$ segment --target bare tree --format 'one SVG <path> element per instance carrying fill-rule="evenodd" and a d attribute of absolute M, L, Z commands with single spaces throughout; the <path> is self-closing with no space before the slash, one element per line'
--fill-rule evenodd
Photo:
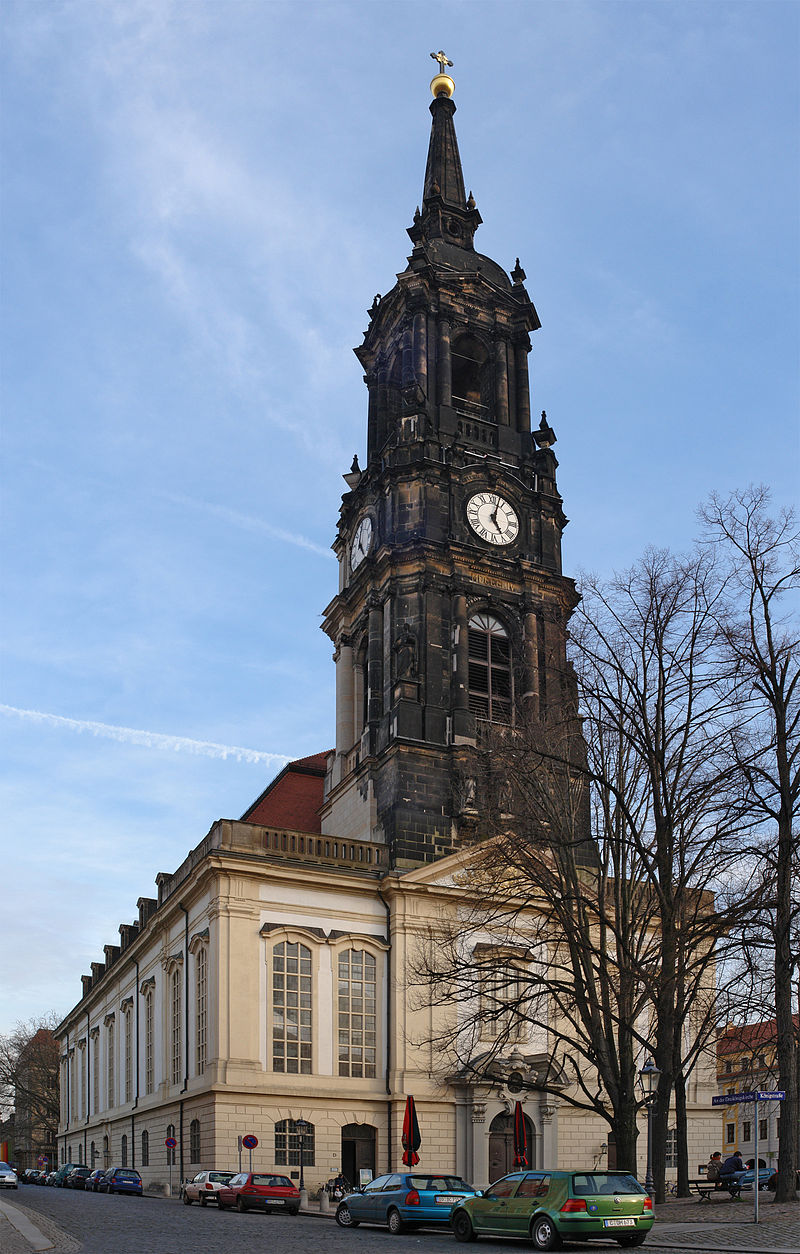
<path fill-rule="evenodd" d="M 773 951 L 774 998 L 779 1082 L 786 1095 L 780 1123 L 777 1200 L 794 1200 L 800 1126 L 800 1094 L 798 1090 L 798 1041 L 792 1014 L 793 983 L 798 971 L 797 931 L 800 918 L 800 824 L 800 624 L 797 613 L 797 595 L 800 590 L 800 536 L 794 511 L 783 510 L 771 516 L 769 491 L 763 487 L 751 487 L 723 499 L 714 495 L 700 513 L 706 527 L 705 538 L 727 571 L 726 595 L 715 607 L 728 661 L 727 686 L 739 713 L 728 738 L 731 757 L 740 774 L 744 793 L 759 832 L 755 844 L 763 887 L 759 910 L 751 918 L 749 939 L 755 944 L 767 942 Z"/>
<path fill-rule="evenodd" d="M 614 1130 L 619 1164 L 633 1170 L 636 1157 L 636 1070 L 651 1052 L 660 1071 L 654 1162 L 657 1196 L 663 1194 L 667 1122 L 673 1087 L 683 1102 L 686 1079 L 713 1041 L 716 1029 L 715 968 L 727 927 L 740 916 L 741 904 L 732 897 L 719 907 L 713 900 L 738 852 L 743 809 L 730 762 L 718 749 L 720 732 L 727 724 L 730 703 L 717 684 L 718 633 L 714 609 L 721 588 L 712 564 L 701 555 L 684 561 L 664 552 L 650 552 L 633 569 L 604 585 L 589 579 L 573 623 L 574 676 L 569 670 L 556 676 L 565 700 L 535 717 L 519 714 L 513 732 L 492 736 L 487 749 L 476 754 L 480 819 L 477 836 L 493 838 L 477 850 L 469 884 L 478 891 L 467 929 L 493 936 L 500 948 L 485 950 L 494 978 L 471 957 L 462 933 L 431 935 L 419 975 L 437 1000 L 447 993 L 459 999 L 459 1018 L 451 1025 L 449 1046 L 465 1053 L 479 1044 L 487 1018 L 505 1029 L 495 1033 L 495 1049 L 505 1045 L 521 1025 L 547 1035 L 551 1059 L 539 1082 L 561 1088 L 563 1099 L 603 1116 Z M 521 947 L 528 935 L 532 959 L 511 978 L 496 955 Z M 469 999 L 476 964 L 484 994 Z M 683 1183 L 688 1177 L 684 1134 L 681 1158 Z"/>
<path fill-rule="evenodd" d="M 60 1113 L 59 1098 L 59 1048 L 54 1032 L 60 1018 L 54 1013 L 22 1023 L 18 1023 L 12 1032 L 0 1036 L 0 1090 L 4 1107 L 15 1110 L 15 1153 L 18 1159 L 31 1159 L 25 1165 L 32 1166 L 38 1153 L 54 1154 Z"/>

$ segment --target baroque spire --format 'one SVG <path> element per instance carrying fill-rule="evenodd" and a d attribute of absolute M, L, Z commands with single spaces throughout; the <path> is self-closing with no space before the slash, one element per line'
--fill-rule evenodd
<path fill-rule="evenodd" d="M 441 50 L 430 55 L 439 64 L 439 71 L 430 83 L 434 98 L 430 106 L 432 124 L 425 173 L 422 214 L 416 217 L 409 234 L 415 243 L 433 238 L 443 238 L 452 244 L 471 250 L 474 232 L 481 221 L 471 191 L 468 202 L 453 118 L 456 108 L 452 98 L 455 88 L 454 80 L 444 70 L 453 64 Z"/>

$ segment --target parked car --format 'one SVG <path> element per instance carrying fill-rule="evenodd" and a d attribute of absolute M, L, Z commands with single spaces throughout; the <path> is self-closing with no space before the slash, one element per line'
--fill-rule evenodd
<path fill-rule="evenodd" d="M 5 1188 L 18 1189 L 18 1177 L 16 1172 L 8 1163 L 0 1162 L 0 1188 Z"/>
<path fill-rule="evenodd" d="M 774 1168 L 767 1185 L 768 1189 L 774 1192 L 777 1190 L 777 1185 L 778 1175 L 777 1168 Z M 800 1168 L 796 1168 L 796 1188 L 800 1191 Z"/>
<path fill-rule="evenodd" d="M 58 1173 L 57 1170 L 52 1170 L 47 1174 L 42 1183 L 51 1187 L 55 1185 L 55 1180 Z"/>
<path fill-rule="evenodd" d="M 106 1172 L 106 1168 L 98 1168 L 93 1171 L 86 1179 L 84 1186 L 85 1191 L 97 1191 L 100 1180 L 104 1178 Z"/>
<path fill-rule="evenodd" d="M 63 1187 L 65 1179 L 74 1168 L 78 1166 L 86 1166 L 84 1164 L 65 1163 L 53 1173 L 53 1178 L 52 1183 L 54 1187 Z"/>
<path fill-rule="evenodd" d="M 64 1183 L 64 1187 L 75 1189 L 84 1189 L 87 1178 L 91 1175 L 91 1168 L 87 1167 L 79 1166 L 73 1169 L 65 1178 Z"/>
<path fill-rule="evenodd" d="M 138 1171 L 127 1168 L 116 1167 L 107 1170 L 98 1184 L 97 1188 L 99 1192 L 114 1193 L 127 1193 L 141 1196 L 143 1192 L 141 1176 Z"/>
<path fill-rule="evenodd" d="M 530 1239 L 536 1251 L 557 1250 L 564 1240 L 605 1237 L 614 1239 L 622 1248 L 640 1246 L 655 1222 L 652 1201 L 635 1177 L 624 1172 L 592 1171 L 579 1172 L 539 1170 L 514 1172 L 498 1180 L 480 1195 L 459 1201 L 452 1211 L 451 1226 L 458 1241 L 468 1242 L 481 1235 L 515 1236 Z"/>
<path fill-rule="evenodd" d="M 734 1175 L 732 1180 L 739 1185 L 740 1190 L 753 1190 L 755 1174 L 754 1168 L 747 1168 L 747 1169 Z M 773 1173 L 773 1168 L 764 1166 L 759 1168 L 759 1190 L 764 1190 L 768 1188 L 769 1181 Z"/>
<path fill-rule="evenodd" d="M 34 1184 L 37 1177 L 41 1174 L 40 1169 L 30 1168 L 25 1170 L 20 1175 L 18 1172 L 18 1182 L 21 1184 Z"/>
<path fill-rule="evenodd" d="M 247 1172 L 234 1175 L 227 1184 L 217 1191 L 217 1201 L 220 1211 L 234 1207 L 241 1212 L 251 1209 L 263 1210 L 269 1212 L 274 1210 L 296 1215 L 300 1207 L 300 1192 L 287 1176 L 269 1173 L 251 1173 Z"/>
<path fill-rule="evenodd" d="M 202 1207 L 211 1202 L 217 1203 L 219 1190 L 231 1182 L 236 1173 L 210 1170 L 200 1171 L 191 1181 L 184 1181 L 181 1189 L 181 1193 L 184 1204 L 190 1205 L 195 1201 L 199 1201 Z"/>
<path fill-rule="evenodd" d="M 363 1222 L 386 1225 L 393 1234 L 422 1225 L 447 1225 L 454 1205 L 465 1198 L 476 1195 L 476 1190 L 460 1177 L 447 1174 L 430 1174 L 421 1170 L 380 1176 L 366 1185 L 362 1191 L 349 1193 L 340 1203 L 335 1214 L 336 1222 L 342 1227 L 354 1227 Z"/>

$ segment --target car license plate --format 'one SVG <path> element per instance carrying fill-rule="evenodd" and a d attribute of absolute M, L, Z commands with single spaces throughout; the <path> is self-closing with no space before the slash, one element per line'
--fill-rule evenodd
<path fill-rule="evenodd" d="M 266 1205 L 283 1205 L 285 1200 L 284 1199 L 270 1198 L 266 1198 Z"/>
<path fill-rule="evenodd" d="M 613 1218 L 604 1220 L 604 1227 L 608 1228 L 629 1227 L 635 1227 L 637 1221 L 633 1218 Z"/>
<path fill-rule="evenodd" d="M 452 1205 L 458 1202 L 460 1199 L 460 1195 L 437 1195 L 434 1202 L 438 1205 Z"/>

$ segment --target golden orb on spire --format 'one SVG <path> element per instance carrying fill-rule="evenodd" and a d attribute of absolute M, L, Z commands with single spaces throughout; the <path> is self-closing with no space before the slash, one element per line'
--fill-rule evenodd
<path fill-rule="evenodd" d="M 438 62 L 440 72 L 435 75 L 431 82 L 430 88 L 435 99 L 441 96 L 452 97 L 455 89 L 455 84 L 453 80 L 445 71 L 445 67 L 452 67 L 453 63 L 441 49 L 437 52 L 431 52 L 430 57 Z"/>

